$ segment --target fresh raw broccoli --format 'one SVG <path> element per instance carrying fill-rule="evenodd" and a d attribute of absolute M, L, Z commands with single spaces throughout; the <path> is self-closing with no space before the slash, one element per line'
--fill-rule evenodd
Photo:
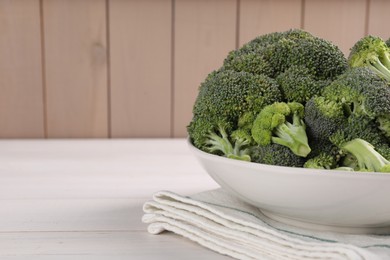
<path fill-rule="evenodd" d="M 311 158 L 312 159 L 307 160 L 303 166 L 305 168 L 324 169 L 332 169 L 336 167 L 337 161 L 335 156 L 324 152 L 321 153 L 315 157 Z"/>
<path fill-rule="evenodd" d="M 294 65 L 305 66 L 316 79 L 323 80 L 332 80 L 345 71 L 347 67 L 347 61 L 340 49 L 328 41 L 317 37 L 311 36 L 313 37 L 287 37 L 280 40 L 276 43 L 267 46 L 263 52 L 264 57 L 275 70 L 275 77 Z"/>
<path fill-rule="evenodd" d="M 251 157 L 253 162 L 271 165 L 274 165 L 290 167 L 302 167 L 305 161 L 304 158 L 296 155 L 287 147 L 282 145 L 276 144 L 269 144 L 271 145 L 263 146 L 259 145 L 251 147 L 250 152 Z"/>
<path fill-rule="evenodd" d="M 384 40 L 379 37 L 369 35 L 364 37 L 357 42 L 351 49 L 348 59 L 349 65 L 352 67 L 367 67 L 382 77 L 389 81 L 390 81 L 390 48 L 386 44 Z"/>
<path fill-rule="evenodd" d="M 306 127 L 303 121 L 304 111 L 304 107 L 302 104 L 295 102 L 288 103 L 280 102 L 276 102 L 265 107 L 257 116 L 255 120 L 251 131 L 254 141 L 262 146 L 266 146 L 272 143 L 283 145 L 291 149 L 293 153 L 299 156 L 305 157 L 309 154 L 311 150 L 308 144 L 308 139 L 305 131 Z"/>
<path fill-rule="evenodd" d="M 325 80 L 332 80 L 337 76 L 344 72 L 347 67 L 347 61 L 338 47 L 327 41 L 314 36 L 304 30 L 295 29 L 283 32 L 272 33 L 258 37 L 243 46 L 239 49 L 231 52 L 224 62 L 224 67 L 230 69 L 249 72 L 254 74 L 263 73 L 274 78 L 289 68 L 294 65 L 301 66 L 305 66 L 316 79 Z"/>
<path fill-rule="evenodd" d="M 352 115 L 345 120 L 329 139 L 334 144 L 339 147 L 341 142 L 346 142 L 351 141 L 354 139 L 362 139 L 366 141 L 375 146 L 377 151 L 387 159 L 390 159 L 390 146 L 386 138 L 382 132 L 378 128 L 375 122 L 369 118 L 361 115 Z"/>
<path fill-rule="evenodd" d="M 295 102 L 304 103 L 314 96 L 319 94 L 325 86 L 329 84 L 331 81 L 323 80 L 317 80 L 311 72 L 306 66 L 302 65 L 293 65 L 285 71 L 279 75 L 276 79 L 279 85 L 284 98 L 286 100 L 289 102 Z"/>
<path fill-rule="evenodd" d="M 255 75 L 244 72 L 238 72 L 227 70 L 219 70 L 211 73 L 200 86 L 198 96 L 195 102 L 193 110 L 193 118 L 188 127 L 187 127 L 190 138 L 194 145 L 204 151 L 222 155 L 229 157 L 236 156 L 239 158 L 246 153 L 241 151 L 245 151 L 246 145 L 252 140 L 247 140 L 235 139 L 230 136 L 233 130 L 238 129 L 238 122 L 247 120 L 246 124 L 250 124 L 250 117 L 245 119 L 249 113 L 257 114 L 266 106 L 281 99 L 281 93 L 275 81 L 264 75 Z M 246 160 L 246 155 L 241 158 Z"/>
<path fill-rule="evenodd" d="M 304 120 L 307 127 L 307 134 L 309 139 L 318 140 L 326 140 L 343 124 L 346 119 L 344 112 L 343 104 L 334 101 L 330 101 L 321 96 L 312 98 L 305 104 L 305 113 Z"/>
<path fill-rule="evenodd" d="M 323 96 L 328 100 L 343 104 L 344 109 L 347 114 L 363 115 L 376 120 L 380 124 L 379 128 L 388 136 L 390 136 L 390 88 L 384 80 L 383 80 L 367 67 L 360 67 L 358 68 L 351 68 L 328 86 L 324 88 Z"/>
<path fill-rule="evenodd" d="M 260 55 L 254 52 L 247 53 L 241 54 L 237 51 L 232 51 L 229 55 L 225 61 L 223 69 L 232 70 L 239 72 L 243 71 L 254 74 L 263 74 L 271 77 L 274 73 L 274 71 L 270 64 Z"/>
<path fill-rule="evenodd" d="M 220 152 L 228 158 L 242 160 L 247 161 L 251 161 L 251 159 L 248 153 L 250 153 L 246 147 L 250 144 L 250 139 L 247 139 L 247 136 L 240 136 L 240 134 L 233 135 L 234 143 L 234 148 L 229 139 L 227 133 L 223 127 L 219 127 L 219 134 L 212 132 L 207 135 L 208 139 L 205 142 L 209 145 L 207 150 L 212 153 L 215 152 Z"/>
<path fill-rule="evenodd" d="M 383 157 L 380 153 L 375 150 L 373 145 L 368 142 L 364 140 L 359 138 L 351 140 L 352 141 L 347 141 L 343 139 L 338 139 L 334 138 L 334 141 L 338 143 L 339 148 L 345 152 L 353 155 L 356 159 L 359 171 L 365 171 L 386 172 L 390 172 L 390 162 Z"/>

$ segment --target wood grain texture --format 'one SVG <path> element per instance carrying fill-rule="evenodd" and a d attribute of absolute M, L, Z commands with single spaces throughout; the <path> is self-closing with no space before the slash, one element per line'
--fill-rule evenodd
<path fill-rule="evenodd" d="M 148 0 L 144 1 L 130 0 L 111 0 L 110 5 L 110 43 L 111 85 L 112 137 L 169 137 L 171 132 L 171 59 L 172 5 L 171 0 Z"/>
<path fill-rule="evenodd" d="M 276 1 L 270 0 L 240 0 L 239 43 L 240 46 L 256 37 L 257 36 L 277 31 L 285 31 L 294 28 L 301 28 L 302 12 L 302 0 L 280 0 Z"/>
<path fill-rule="evenodd" d="M 381 37 L 386 40 L 389 39 L 390 35 L 390 31 L 388 27 L 388 22 L 390 7 L 390 1 L 386 0 L 370 0 L 369 13 L 368 30 L 368 34 L 369 34 Z"/>
<path fill-rule="evenodd" d="M 146 231 L 138 232 L 125 231 L 117 232 L 105 232 L 43 232 L 9 233 L 0 233 L 0 256 L 2 260 L 13 259 L 23 259 L 44 260 L 48 259 L 65 260 L 122 260 L 126 259 L 145 260 L 160 260 L 181 259 L 196 260 L 201 259 L 228 260 L 233 258 L 224 256 L 200 246 L 193 242 L 173 234 L 166 234 L 158 236 L 149 235 Z"/>
<path fill-rule="evenodd" d="M 25 1 L 12 1 L 2 0 L 0 3 L 0 90 L 0 120 L 1 124 L 0 131 L 0 138 L 40 138 L 44 137 L 43 95 L 42 74 L 41 43 L 40 12 L 39 0 Z"/>
<path fill-rule="evenodd" d="M 192 117 L 192 108 L 198 92 L 198 88 L 200 84 L 212 70 L 218 69 L 222 64 L 229 51 L 235 49 L 236 39 L 236 9 L 237 5 L 235 0 L 228 0 L 224 1 L 214 0 L 209 1 L 182 0 L 176 2 L 175 13 L 175 24 L 174 85 L 174 137 L 183 137 L 187 135 L 186 127 L 189 123 Z"/>
<path fill-rule="evenodd" d="M 354 43 L 365 35 L 366 13 L 366 0 L 357 0 L 353 1 L 347 0 L 330 0 L 328 1 L 316 0 L 305 1 L 304 29 L 312 33 L 317 36 L 321 37 L 333 42 L 335 44 L 348 56 L 349 49 L 354 45 Z"/>
<path fill-rule="evenodd" d="M 47 98 L 47 117 L 48 137 L 108 137 L 107 99 L 106 15 L 106 2 L 102 0 L 76 0 L 72 1 L 50 0 L 44 0 L 43 5 L 46 80 Z"/>

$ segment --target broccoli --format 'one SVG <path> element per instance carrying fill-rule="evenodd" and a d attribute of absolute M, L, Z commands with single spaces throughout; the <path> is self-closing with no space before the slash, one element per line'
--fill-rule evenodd
<path fill-rule="evenodd" d="M 304 163 L 305 159 L 302 157 L 296 155 L 287 147 L 282 145 L 276 144 L 269 144 L 271 145 L 263 146 L 259 145 L 251 147 L 250 151 L 250 155 L 253 162 L 271 165 L 274 165 L 290 167 L 302 167 Z"/>
<path fill-rule="evenodd" d="M 286 100 L 289 102 L 295 102 L 304 103 L 309 100 L 312 96 L 316 95 L 321 92 L 324 87 L 329 84 L 329 81 L 323 80 L 316 80 L 314 76 L 306 66 L 300 65 L 293 65 L 285 71 L 279 75 L 276 79 L 279 85 L 284 98 Z"/>
<path fill-rule="evenodd" d="M 352 67 L 366 67 L 370 69 L 382 77 L 389 81 L 390 81 L 390 50 L 386 43 L 381 38 L 369 35 L 364 37 L 357 42 L 355 44 L 351 49 L 348 59 L 349 65 Z"/>
<path fill-rule="evenodd" d="M 332 155 L 325 152 L 323 152 L 318 155 L 317 156 L 307 160 L 303 166 L 305 168 L 324 169 L 331 169 L 335 168 L 337 162 L 336 161 L 336 157 Z"/>
<path fill-rule="evenodd" d="M 258 37 L 241 47 L 240 49 L 230 52 L 224 63 L 224 68 L 240 71 L 244 71 L 256 74 L 263 73 L 271 77 L 275 78 L 293 65 L 302 66 L 306 66 L 316 80 L 332 80 L 337 76 L 344 72 L 347 67 L 347 61 L 338 47 L 329 42 L 314 36 L 307 32 L 299 29 L 295 29 L 284 32 L 271 33 Z"/>
<path fill-rule="evenodd" d="M 307 127 L 307 133 L 310 139 L 328 139 L 340 126 L 346 119 L 346 117 L 344 114 L 344 109 L 342 103 L 338 103 L 334 101 L 330 101 L 321 96 L 312 98 L 305 104 L 305 113 L 304 120 Z"/>
<path fill-rule="evenodd" d="M 204 151 L 227 156 L 232 158 L 231 151 L 238 157 L 242 156 L 241 150 L 245 150 L 245 146 L 250 140 L 245 141 L 232 138 L 231 133 L 239 127 L 237 125 L 240 120 L 247 120 L 246 124 L 250 124 L 250 116 L 244 116 L 251 113 L 256 114 L 260 112 L 263 107 L 281 99 L 281 93 L 275 81 L 264 75 L 255 75 L 244 72 L 238 72 L 227 70 L 213 71 L 200 86 L 198 95 L 193 108 L 193 118 L 187 129 L 191 140 L 195 146 Z M 223 147 L 228 147 L 228 149 L 222 148 Z"/>
<path fill-rule="evenodd" d="M 357 162 L 359 172 L 360 171 L 365 171 L 386 172 L 390 172 L 390 162 L 387 160 L 379 153 L 375 150 L 373 145 L 362 139 L 358 138 L 350 141 L 346 141 L 342 139 L 335 140 L 333 141 L 337 141 L 339 148 L 348 153 L 349 153 L 355 157 Z"/>
<path fill-rule="evenodd" d="M 272 77 L 274 71 L 270 64 L 260 55 L 254 52 L 242 54 L 238 54 L 238 51 L 232 51 L 226 59 L 224 63 L 223 69 L 229 70 L 233 70 L 239 72 L 243 71 L 254 74 L 263 74 Z"/>
<path fill-rule="evenodd" d="M 303 119 L 304 113 L 304 107 L 302 104 L 295 102 L 288 103 L 280 102 L 276 102 L 267 106 L 258 114 L 254 122 L 251 130 L 252 136 L 255 142 L 263 146 L 268 145 L 272 143 L 276 143 L 290 148 L 293 153 L 299 156 L 305 157 L 309 154 L 311 150 L 308 144 L 308 140 L 305 129 L 306 129 Z"/>
<path fill-rule="evenodd" d="M 208 145 L 207 150 L 212 153 L 215 152 L 220 152 L 228 158 L 242 160 L 247 161 L 251 161 L 251 159 L 248 153 L 249 153 L 248 149 L 244 148 L 250 144 L 250 140 L 245 137 L 247 136 L 234 135 L 234 148 L 229 140 L 226 132 L 223 127 L 219 127 L 219 131 L 220 135 L 214 132 L 212 132 L 207 135 L 208 139 L 205 141 Z"/>
<path fill-rule="evenodd" d="M 375 122 L 369 118 L 361 115 L 352 115 L 345 120 L 329 139 L 333 144 L 339 147 L 342 142 L 346 142 L 351 141 L 354 139 L 362 139 L 370 143 L 375 146 L 377 151 L 381 154 L 387 159 L 390 159 L 390 147 L 385 136 L 378 128 Z"/>
<path fill-rule="evenodd" d="M 306 66 L 312 75 L 318 80 L 332 80 L 345 71 L 347 67 L 347 61 L 338 47 L 325 40 L 313 36 L 311 37 L 304 37 L 298 38 L 290 37 L 284 38 L 273 44 L 267 46 L 263 52 L 264 57 L 275 70 L 275 76 L 276 76 L 283 72 L 293 65 Z"/>
<path fill-rule="evenodd" d="M 367 67 L 361 67 L 357 68 L 352 68 L 332 82 L 331 84 L 324 88 L 323 96 L 328 100 L 343 104 L 346 114 L 353 114 L 366 116 L 377 121 L 380 125 L 380 129 L 389 136 L 390 134 L 389 120 L 390 110 L 390 88 L 384 80 L 383 80 Z"/>

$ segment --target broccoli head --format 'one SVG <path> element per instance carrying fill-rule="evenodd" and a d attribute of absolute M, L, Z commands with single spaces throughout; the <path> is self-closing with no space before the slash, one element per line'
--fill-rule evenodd
<path fill-rule="evenodd" d="M 279 75 L 276 79 L 279 85 L 284 98 L 286 100 L 289 102 L 295 102 L 304 103 L 314 96 L 319 94 L 325 86 L 329 84 L 329 81 L 325 80 L 317 80 L 311 72 L 306 66 L 302 65 L 293 65 Z"/>
<path fill-rule="evenodd" d="M 302 167 L 304 163 L 305 159 L 302 157 L 298 156 L 291 151 L 288 147 L 282 145 L 276 144 L 269 144 L 271 145 L 263 146 L 259 145 L 251 147 L 250 152 L 251 157 L 253 162 L 271 165 L 274 165 L 290 167 Z"/>
<path fill-rule="evenodd" d="M 383 39 L 373 36 L 369 35 L 364 37 L 357 42 L 355 44 L 351 49 L 348 59 L 349 65 L 352 67 L 366 67 L 370 69 L 382 77 L 389 81 L 390 81 L 390 48 L 386 44 Z"/>
<path fill-rule="evenodd" d="M 321 96 L 317 97 L 317 96 L 312 98 L 306 103 L 305 108 L 305 113 L 304 120 L 307 127 L 307 133 L 310 139 L 323 139 L 327 140 L 340 126 L 346 119 L 344 113 L 344 109 L 342 103 L 337 102 L 328 100 Z"/>
<path fill-rule="evenodd" d="M 276 43 L 267 46 L 263 52 L 266 59 L 275 70 L 275 77 L 294 65 L 301 66 L 305 66 L 316 79 L 323 80 L 332 80 L 345 71 L 347 67 L 347 61 L 339 48 L 330 42 L 320 38 L 314 36 L 310 37 L 303 37 L 301 38 L 287 37 L 280 40 Z"/>
<path fill-rule="evenodd" d="M 304 111 L 304 107 L 302 104 L 295 102 L 288 103 L 280 102 L 276 102 L 265 107 L 257 116 L 255 120 L 251 131 L 254 141 L 260 145 L 264 146 L 275 143 L 289 147 L 293 153 L 299 156 L 305 157 L 309 154 L 311 150 L 308 144 L 308 139 L 305 131 L 306 127 L 303 121 Z"/>
<path fill-rule="evenodd" d="M 240 157 L 242 154 L 238 151 L 243 150 L 250 140 L 246 141 L 230 137 L 232 131 L 237 129 L 239 120 L 250 124 L 250 116 L 245 115 L 257 114 L 263 107 L 281 99 L 281 93 L 275 81 L 264 75 L 255 75 L 245 72 L 238 72 L 227 70 L 220 70 L 211 73 L 200 86 L 198 95 L 193 108 L 193 117 L 187 129 L 192 142 L 198 148 L 205 151 L 232 157 L 229 151 L 233 151 L 234 155 Z M 231 143 L 232 149 L 221 149 L 221 147 L 228 147 L 227 142 Z"/>
<path fill-rule="evenodd" d="M 390 172 L 390 162 L 383 157 L 380 153 L 375 150 L 373 145 L 366 141 L 362 139 L 357 138 L 350 141 L 344 142 L 340 142 L 339 147 L 344 151 L 352 155 L 356 160 L 357 165 L 359 171 L 365 171 L 386 172 Z"/>
<path fill-rule="evenodd" d="M 363 115 L 376 120 L 381 124 L 380 129 L 389 136 L 390 134 L 389 120 L 390 110 L 390 88 L 385 81 L 368 68 L 364 67 L 360 67 L 358 68 L 351 68 L 328 86 L 324 88 L 323 95 L 326 99 L 339 103 L 342 103 L 347 114 Z"/>
<path fill-rule="evenodd" d="M 312 159 L 307 160 L 303 166 L 304 168 L 323 169 L 332 169 L 336 167 L 337 163 L 336 157 L 334 155 L 323 152 L 321 153 L 315 157 L 311 158 Z"/>

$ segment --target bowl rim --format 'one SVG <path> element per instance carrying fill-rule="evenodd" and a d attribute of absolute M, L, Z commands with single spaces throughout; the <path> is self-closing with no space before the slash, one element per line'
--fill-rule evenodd
<path fill-rule="evenodd" d="M 288 170 L 289 174 L 304 175 L 306 176 L 309 175 L 342 177 L 369 178 L 390 178 L 390 174 L 386 173 L 378 172 L 370 172 L 350 171 L 334 170 L 320 169 L 297 167 L 291 167 L 274 165 L 270 165 L 233 159 L 205 152 L 198 148 L 194 145 L 189 137 L 187 139 L 187 143 L 191 151 L 195 153 L 204 158 L 216 160 L 220 162 L 229 164 L 234 165 L 240 165 L 247 168 L 252 168 L 262 170 L 267 170 L 286 172 L 284 171 Z"/>

